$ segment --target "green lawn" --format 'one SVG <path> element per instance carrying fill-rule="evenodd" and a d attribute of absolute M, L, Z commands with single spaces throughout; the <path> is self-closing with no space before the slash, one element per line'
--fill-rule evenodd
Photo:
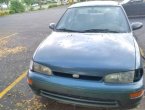
<path fill-rule="evenodd" d="M 29 7 L 25 5 L 25 12 L 33 11 L 40 10 L 40 6 L 30 7 L 29 5 Z M 46 9 L 54 7 L 58 6 L 57 5 L 57 3 L 50 3 L 42 5 L 42 9 Z M 9 14 L 9 10 L 8 9 L 6 10 L 0 10 L 0 16 L 8 15 Z"/>
<path fill-rule="evenodd" d="M 50 6 L 57 5 L 57 3 L 50 3 L 42 5 L 42 9 L 46 9 Z M 39 10 L 39 8 L 41 7 L 38 6 L 34 7 L 34 10 Z"/>

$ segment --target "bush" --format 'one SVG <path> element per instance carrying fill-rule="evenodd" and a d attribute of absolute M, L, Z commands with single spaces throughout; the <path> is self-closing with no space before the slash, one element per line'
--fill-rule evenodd
<path fill-rule="evenodd" d="M 9 13 L 9 11 L 0 11 L 0 16 L 8 15 Z"/>
<path fill-rule="evenodd" d="M 48 0 L 47 3 L 58 3 L 54 0 Z"/>
<path fill-rule="evenodd" d="M 34 11 L 34 7 L 32 7 L 31 6 L 30 11 Z"/>
<path fill-rule="evenodd" d="M 57 7 L 57 4 L 52 4 L 47 7 L 49 8 Z"/>
<path fill-rule="evenodd" d="M 12 0 L 10 6 L 10 13 L 18 13 L 26 11 L 25 10 L 25 8 L 23 4 L 17 0 Z"/>
<path fill-rule="evenodd" d="M 16 12 L 14 10 L 9 10 L 11 11 L 8 13 L 13 14 Z"/>

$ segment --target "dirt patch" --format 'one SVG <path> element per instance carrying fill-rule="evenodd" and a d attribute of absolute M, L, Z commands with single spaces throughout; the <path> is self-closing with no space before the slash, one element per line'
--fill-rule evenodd
<path fill-rule="evenodd" d="M 9 55 L 16 54 L 22 52 L 26 50 L 26 47 L 22 46 L 18 46 L 11 48 L 7 48 L 7 44 L 10 42 L 10 38 L 7 38 L 0 40 L 0 58 L 5 57 Z"/>
<path fill-rule="evenodd" d="M 47 110 L 46 105 L 40 102 L 39 98 L 36 96 L 35 95 L 32 99 L 28 100 L 23 100 L 20 102 L 16 103 L 16 108 L 18 109 L 22 109 L 22 108 L 25 110 Z M 24 109 L 24 108 L 25 108 L 26 109 Z"/>
<path fill-rule="evenodd" d="M 9 40 L 7 37 L 6 39 L 0 40 L 0 48 L 1 48 L 7 44 Z"/>
<path fill-rule="evenodd" d="M 3 48 L 1 49 L 0 47 L 0 57 L 5 57 L 9 55 L 18 53 L 22 52 L 26 50 L 26 48 L 22 46 L 16 46 L 18 47 L 10 48 Z"/>

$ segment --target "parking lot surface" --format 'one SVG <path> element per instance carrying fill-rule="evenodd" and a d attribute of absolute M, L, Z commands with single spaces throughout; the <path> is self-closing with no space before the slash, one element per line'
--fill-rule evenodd
<path fill-rule="evenodd" d="M 35 50 L 38 46 L 51 32 L 51 30 L 47 27 L 49 27 L 49 23 L 55 22 L 55 24 L 67 8 L 63 6 L 61 7 L 54 8 L 47 10 L 43 10 L 39 11 L 20 14 L 17 14 L 8 16 L 0 17 L 0 110 L 111 110 L 109 109 L 93 108 L 81 107 L 73 105 L 65 104 L 64 104 L 51 100 L 37 96 L 35 96 L 27 84 L 26 79 L 26 71 L 27 71 L 29 67 L 29 63 Z M 142 51 L 145 51 L 145 27 L 143 27 L 143 28 L 137 31 L 135 31 L 136 36 L 137 34 L 137 39 Z M 137 108 L 131 110 L 145 110 L 145 99 L 144 97 L 141 103 Z M 141 21 L 145 26 L 145 18 L 136 18 L 134 19 L 130 19 L 130 22 L 137 21 Z"/>

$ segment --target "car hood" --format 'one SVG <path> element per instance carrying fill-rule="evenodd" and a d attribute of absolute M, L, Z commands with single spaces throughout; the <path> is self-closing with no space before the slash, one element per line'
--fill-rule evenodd
<path fill-rule="evenodd" d="M 134 70 L 135 68 L 135 54 L 134 39 L 131 33 L 124 34 L 124 33 L 120 34 L 116 33 L 109 34 L 111 33 L 99 33 L 95 34 L 91 33 L 92 34 L 84 33 L 70 33 L 54 32 L 42 42 L 36 51 L 34 55 L 33 60 L 37 62 L 50 67 L 53 71 L 57 71 L 61 72 L 72 73 L 86 74 L 93 75 L 99 75 L 101 76 L 107 73 L 112 73 L 117 72 Z"/>

